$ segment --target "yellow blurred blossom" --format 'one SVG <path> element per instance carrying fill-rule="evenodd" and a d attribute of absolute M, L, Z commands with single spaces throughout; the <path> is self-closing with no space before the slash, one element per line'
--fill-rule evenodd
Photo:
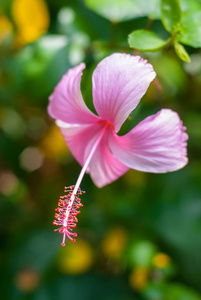
<path fill-rule="evenodd" d="M 62 273 L 69 274 L 80 274 L 84 273 L 88 271 L 92 265 L 94 260 L 94 253 L 92 248 L 89 243 L 82 239 L 78 238 L 75 243 L 69 241 L 66 246 L 62 248 L 59 254 L 58 261 L 58 268 Z"/>
<path fill-rule="evenodd" d="M 120 227 L 116 227 L 108 231 L 105 236 L 102 242 L 102 250 L 106 257 L 114 259 L 119 259 L 121 256 L 126 245 L 127 241 L 127 234 L 124 228 Z"/>
<path fill-rule="evenodd" d="M 13 27 L 11 23 L 8 19 L 7 17 L 2 14 L 1 15 L 1 10 L 0 13 L 0 43 L 2 42 L 4 38 L 8 37 L 12 32 Z"/>
<path fill-rule="evenodd" d="M 41 140 L 40 148 L 44 155 L 49 158 L 52 159 L 59 158 L 57 159 L 63 158 L 70 154 L 70 153 L 62 136 L 58 127 L 54 124 L 52 126 L 44 137 L 42 141 Z"/>
<path fill-rule="evenodd" d="M 49 18 L 49 13 L 48 8 L 44 0 L 13 0 L 12 7 L 12 13 L 14 21 L 17 27 L 17 40 L 20 44 L 24 44 L 32 42 L 45 33 L 48 29 L 50 21 Z"/>
<path fill-rule="evenodd" d="M 158 254 L 154 256 L 153 261 L 153 265 L 158 268 L 163 268 L 167 267 L 170 263 L 171 260 L 169 256 L 163 253 L 158 253 Z"/>
<path fill-rule="evenodd" d="M 131 272 L 131 273 L 129 277 L 129 282 L 131 287 L 138 290 L 142 289 L 146 284 L 149 276 L 149 270 L 147 268 L 140 266 L 136 268 Z"/>

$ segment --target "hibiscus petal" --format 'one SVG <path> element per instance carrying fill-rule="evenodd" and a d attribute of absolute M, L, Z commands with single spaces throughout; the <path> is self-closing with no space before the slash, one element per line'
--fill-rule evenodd
<path fill-rule="evenodd" d="M 147 61 L 138 56 L 132 56 L 128 54 L 122 54 L 116 53 L 107 57 L 100 62 L 94 71 L 92 78 L 93 86 L 93 101 L 97 112 L 101 118 L 113 124 L 116 132 L 119 132 L 120 127 L 137 105 L 142 97 L 145 93 L 149 85 L 156 75 L 151 64 L 147 63 Z"/>
<path fill-rule="evenodd" d="M 126 172 L 130 169 L 126 166 L 117 159 L 111 152 L 108 146 L 108 140 L 107 133 L 103 138 L 95 152 L 95 153 L 89 165 L 90 171 L 90 175 L 93 181 L 98 187 L 102 187 L 116 180 Z"/>
<path fill-rule="evenodd" d="M 61 121 L 56 121 L 70 150 L 79 163 L 83 166 L 92 148 L 102 131 L 105 125 L 103 122 L 100 122 L 92 125 L 68 124 Z M 92 179 L 97 186 L 101 187 L 112 182 L 117 179 L 125 173 L 129 168 L 116 159 L 111 153 L 108 146 L 108 132 L 106 132 L 102 140 L 96 150 L 94 154 L 87 170 L 87 173 L 90 173 Z"/>
<path fill-rule="evenodd" d="M 123 163 L 129 167 L 141 171 L 157 173 L 163 173 L 177 170 L 183 167 L 187 164 L 188 160 L 186 156 L 187 152 L 186 148 L 187 144 L 188 135 L 184 132 L 186 128 L 182 126 L 182 122 L 179 117 L 178 114 L 168 109 L 163 109 L 154 115 L 150 116 L 141 122 L 127 134 L 123 136 L 118 136 L 114 133 L 109 142 L 112 153 Z"/>
<path fill-rule="evenodd" d="M 55 119 L 59 119 L 67 123 L 81 124 L 97 122 L 98 117 L 93 114 L 87 107 L 84 102 L 81 92 L 80 87 L 80 83 L 82 74 L 82 70 L 85 68 L 85 64 L 81 62 L 81 64 L 73 68 L 68 70 L 68 72 L 64 75 L 52 94 L 49 98 L 50 102 L 48 108 L 48 112 L 51 117 Z"/>
<path fill-rule="evenodd" d="M 63 122 L 64 121 L 57 120 L 56 123 L 60 130 L 66 142 L 68 147 L 78 162 L 83 166 L 86 160 L 90 150 L 93 146 L 97 137 L 101 132 L 103 125 L 99 123 L 93 124 L 88 124 L 84 125 L 80 124 L 71 124 Z"/>

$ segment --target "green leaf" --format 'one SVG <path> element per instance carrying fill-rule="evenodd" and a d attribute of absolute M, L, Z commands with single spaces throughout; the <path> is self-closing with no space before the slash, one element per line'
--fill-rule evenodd
<path fill-rule="evenodd" d="M 85 4 L 87 7 L 103 17 L 113 22 L 120 22 L 125 21 L 136 18 L 146 16 L 148 16 L 152 18 L 160 18 L 160 9 L 159 11 L 160 4 L 160 0 L 134 0 L 136 1 L 130 0 L 85 0 Z"/>
<path fill-rule="evenodd" d="M 148 0 L 150 1 L 144 0 L 135 0 L 136 8 L 137 13 L 138 11 L 138 17 L 141 17 L 146 16 L 152 19 L 160 19 L 160 1 L 162 0 Z"/>
<path fill-rule="evenodd" d="M 184 13 L 201 10 L 201 2 L 198 0 L 180 0 L 180 3 L 183 14 Z"/>
<path fill-rule="evenodd" d="M 175 32 L 178 30 L 178 26 L 181 20 L 182 14 L 182 13 L 180 5 L 179 0 L 161 0 L 161 16 L 163 24 L 167 31 L 171 32 Z"/>
<path fill-rule="evenodd" d="M 186 62 L 190 62 L 191 61 L 189 56 L 183 45 L 182 45 L 177 42 L 174 44 L 174 48 L 176 53 L 180 59 Z"/>
<path fill-rule="evenodd" d="M 85 4 L 88 8 L 92 10 L 101 16 L 113 22 L 121 22 L 137 18 L 146 16 L 152 19 L 160 19 L 161 17 L 160 4 L 161 0 L 148 0 L 150 1 L 144 0 L 85 0 Z M 201 8 L 201 3 L 196 0 L 180 0 L 181 4 L 182 11 L 185 12 L 195 11 Z M 175 14 L 175 1 L 178 8 L 178 1 L 169 0 L 167 1 L 170 6 L 173 1 L 173 11 Z"/>
<path fill-rule="evenodd" d="M 128 42 L 130 47 L 133 48 L 143 51 L 150 51 L 150 52 L 159 50 L 164 47 L 167 43 L 169 41 L 165 41 L 158 36 L 158 35 L 153 32 L 145 30 L 134 30 L 128 37 Z"/>
<path fill-rule="evenodd" d="M 185 285 L 178 283 L 168 283 L 162 282 L 158 284 L 154 283 L 152 283 L 147 285 L 143 292 L 146 297 L 146 299 L 168 299 L 181 300 L 179 299 L 188 300 L 201 300 L 200 296 L 197 292 L 190 288 L 185 286 Z"/>
<path fill-rule="evenodd" d="M 179 41 L 184 44 L 189 45 L 196 48 L 201 47 L 201 10 L 199 11 L 193 12 L 184 14 L 181 23 L 181 29 L 180 33 L 177 38 L 178 38 Z"/>

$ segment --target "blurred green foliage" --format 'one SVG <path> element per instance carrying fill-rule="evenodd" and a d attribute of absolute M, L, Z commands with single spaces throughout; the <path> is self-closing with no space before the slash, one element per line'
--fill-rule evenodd
<path fill-rule="evenodd" d="M 149 0 L 120 0 L 116 1 L 72 0 L 47 1 L 2 0 L 0 10 L 0 213 L 0 298 L 4 300 L 32 299 L 37 300 L 73 299 L 144 300 L 201 300 L 201 157 L 201 68 L 200 43 L 201 23 L 201 0 Z M 82 186 L 86 193 L 82 200 L 84 206 L 79 217 L 78 236 L 76 243 L 68 242 L 65 248 L 60 249 L 61 235 L 53 233 L 54 210 L 64 185 L 74 184 L 81 168 L 71 155 L 54 123 L 47 114 L 48 97 L 63 74 L 71 67 L 84 60 L 87 66 L 82 82 L 82 92 L 88 107 L 93 110 L 91 90 L 91 75 L 98 62 L 104 57 L 114 52 L 134 53 L 128 44 L 128 34 L 130 46 L 140 50 L 154 50 L 155 52 L 138 52 L 152 64 L 158 75 L 139 105 L 123 126 L 121 133 L 126 132 L 145 117 L 163 108 L 170 108 L 178 112 L 186 127 L 190 137 L 188 145 L 189 163 L 185 168 L 177 172 L 162 175 L 141 173 L 131 170 L 117 181 L 101 189 L 94 186 L 89 176 L 85 176 Z M 30 24 L 30 14 L 34 14 L 36 20 Z M 188 45 L 185 50 L 182 44 Z"/>
<path fill-rule="evenodd" d="M 155 51 L 166 47 L 170 47 L 174 46 L 175 51 L 179 58 L 186 62 L 190 62 L 190 58 L 187 52 L 183 46 L 178 43 L 180 42 L 193 47 L 197 48 L 201 47 L 201 41 L 200 37 L 201 29 L 201 3 L 198 1 L 169 0 L 161 0 L 160 7 L 161 5 L 161 20 L 165 29 L 172 35 L 165 41 L 158 36 L 158 35 L 151 31 L 147 30 L 134 30 L 129 36 L 128 42 L 131 48 L 133 48 L 144 51 Z M 188 4 L 188 10 L 186 10 L 186 4 Z"/>

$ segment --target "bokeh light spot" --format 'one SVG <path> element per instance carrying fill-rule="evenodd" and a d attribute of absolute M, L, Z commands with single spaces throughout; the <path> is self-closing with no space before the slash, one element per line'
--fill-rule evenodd
<path fill-rule="evenodd" d="M 105 236 L 102 242 L 102 250 L 105 256 L 109 258 L 118 259 L 120 258 L 126 245 L 127 241 L 127 234 L 124 228 L 120 227 L 116 227 L 108 231 Z"/>
<path fill-rule="evenodd" d="M 74 244 L 70 241 L 67 243 L 65 247 L 61 249 L 58 259 L 58 268 L 62 273 L 69 274 L 81 274 L 87 272 L 91 267 L 93 263 L 94 259 L 94 255 L 93 250 L 90 244 L 84 240 L 79 238 L 78 238 Z"/>
<path fill-rule="evenodd" d="M 30 292 L 34 291 L 37 287 L 39 283 L 39 276 L 36 272 L 36 271 L 29 269 L 25 269 L 16 274 L 14 281 L 15 285 L 17 288 L 19 290 L 23 292 Z"/>
<path fill-rule="evenodd" d="M 14 174 L 9 171 L 2 171 L 0 174 L 0 192 L 5 195 L 7 196 L 12 194 L 16 189 L 19 183 L 17 178 Z"/>
<path fill-rule="evenodd" d="M 170 263 L 171 259 L 170 258 L 167 254 L 162 253 L 158 253 L 158 254 L 154 256 L 153 261 L 154 266 L 158 268 L 163 268 L 167 267 Z"/>
<path fill-rule="evenodd" d="M 13 139 L 16 139 L 23 138 L 25 133 L 26 126 L 24 121 L 22 117 L 18 112 L 13 109 L 7 108 L 3 108 L 1 112 L 2 112 L 2 116 L 0 126 L 7 135 Z"/>
<path fill-rule="evenodd" d="M 69 25 L 74 22 L 75 18 L 75 13 L 73 9 L 69 7 L 64 7 L 59 11 L 58 15 L 58 19 L 59 23 L 63 24 L 64 25 Z"/>
<path fill-rule="evenodd" d="M 42 165 L 43 163 L 43 158 L 44 158 L 42 153 L 37 148 L 33 147 L 28 147 L 21 153 L 20 158 L 20 164 L 22 168 L 29 172 L 39 169 Z"/>
<path fill-rule="evenodd" d="M 141 289 L 146 285 L 148 278 L 149 274 L 149 270 L 147 268 L 140 266 L 136 268 L 131 272 L 131 273 L 129 277 L 129 282 L 132 288 L 137 289 Z"/>

